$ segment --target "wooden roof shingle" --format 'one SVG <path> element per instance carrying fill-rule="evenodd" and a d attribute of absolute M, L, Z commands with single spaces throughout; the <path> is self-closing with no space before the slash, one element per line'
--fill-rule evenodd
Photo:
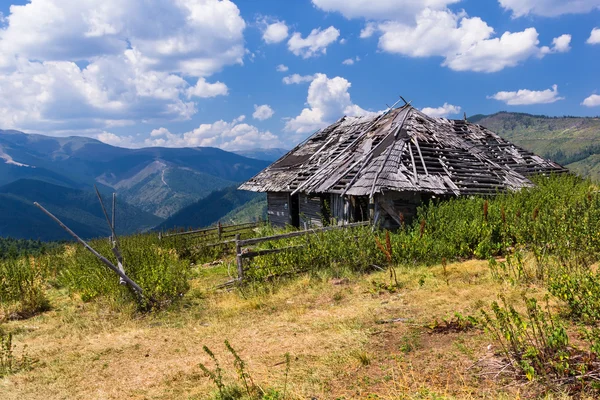
<path fill-rule="evenodd" d="M 375 117 L 345 117 L 328 127 L 317 132 L 270 166 L 242 185 L 239 189 L 260 192 L 276 192 L 333 193 L 359 196 L 391 191 L 406 191 L 461 195 L 470 194 L 490 194 L 504 190 L 515 190 L 533 185 L 529 179 L 532 174 L 562 173 L 568 171 L 558 164 L 527 151 L 505 140 L 484 127 L 464 121 L 429 117 L 408 104 Z"/>

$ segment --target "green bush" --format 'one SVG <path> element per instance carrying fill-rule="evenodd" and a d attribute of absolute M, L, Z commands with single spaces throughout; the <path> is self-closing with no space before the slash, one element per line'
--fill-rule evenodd
<path fill-rule="evenodd" d="M 41 312 L 46 311 L 51 307 L 46 297 L 44 285 L 50 270 L 50 258 L 46 256 L 39 256 L 37 259 L 31 256 L 17 259 L 9 259 L 0 261 L 0 306 L 4 311 L 5 316 L 13 318 L 27 318 Z"/>
<path fill-rule="evenodd" d="M 166 249 L 158 246 L 155 239 L 145 234 L 122 238 L 120 245 L 126 274 L 142 288 L 145 299 L 151 301 L 152 306 L 161 307 L 166 306 L 187 292 L 189 285 L 190 270 L 189 261 L 180 258 L 175 249 Z M 129 301 L 134 297 L 130 289 L 119 284 L 119 277 L 92 254 L 81 246 L 67 246 L 64 253 L 60 256 L 62 264 L 58 278 L 59 282 L 73 291 L 79 293 L 85 302 L 101 296 L 105 296 L 118 301 Z M 97 240 L 91 242 L 92 247 L 105 256 L 116 265 L 116 260 L 112 254 L 110 243 L 106 240 Z M 143 307 L 150 305 L 144 302 Z"/>
<path fill-rule="evenodd" d="M 595 272 L 588 270 L 573 271 L 564 268 L 557 271 L 549 278 L 547 286 L 550 293 L 567 304 L 569 317 L 577 321 L 594 324 L 600 321 L 600 276 Z"/>
<path fill-rule="evenodd" d="M 484 325 L 500 346 L 504 355 L 511 363 L 515 371 L 530 380 L 541 379 L 548 381 L 578 377 L 591 370 L 585 358 L 580 357 L 581 353 L 571 346 L 569 340 L 565 326 L 552 316 L 548 308 L 544 311 L 533 298 L 525 299 L 527 312 L 524 316 L 518 312 L 502 298 L 502 306 L 496 302 L 492 303 L 492 315 L 482 311 Z"/>

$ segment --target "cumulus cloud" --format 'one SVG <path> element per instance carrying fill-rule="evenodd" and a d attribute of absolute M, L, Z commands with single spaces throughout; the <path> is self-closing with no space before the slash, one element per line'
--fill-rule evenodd
<path fill-rule="evenodd" d="M 522 105 L 545 104 L 552 103 L 564 99 L 564 97 L 559 97 L 557 85 L 553 85 L 552 88 L 542 91 L 534 91 L 526 89 L 522 89 L 517 91 L 502 91 L 488 97 L 489 99 L 493 99 L 504 102 L 508 105 Z"/>
<path fill-rule="evenodd" d="M 317 75 L 307 75 L 303 76 L 298 74 L 292 74 L 294 75 L 290 75 L 283 78 L 283 83 L 287 85 L 296 84 L 306 83 L 311 82 L 314 80 Z"/>
<path fill-rule="evenodd" d="M 273 110 L 270 106 L 265 104 L 266 105 L 254 105 L 254 109 L 253 118 L 262 121 L 266 120 L 270 118 L 274 115 L 274 111 Z"/>
<path fill-rule="evenodd" d="M 508 67 L 512 67 L 534 56 L 541 57 L 551 53 L 569 51 L 570 36 L 564 34 L 553 43 L 553 47 L 539 47 L 538 33 L 535 28 L 529 28 L 519 32 L 505 32 L 498 36 L 492 27 L 478 17 L 469 17 L 464 11 L 452 12 L 447 6 L 459 2 L 459 0 L 328 0 L 312 0 L 314 5 L 323 10 L 342 13 L 346 18 L 364 18 L 368 20 L 360 34 L 360 38 L 367 38 L 379 34 L 379 49 L 385 52 L 400 54 L 411 57 L 441 57 L 445 60 L 441 64 L 457 71 L 496 72 Z M 535 1 L 526 0 L 525 3 Z"/>
<path fill-rule="evenodd" d="M 341 77 L 335 77 L 330 79 L 324 74 L 317 74 L 308 89 L 307 108 L 304 108 L 298 116 L 287 121 L 285 128 L 286 131 L 301 134 L 312 132 L 330 124 L 345 115 L 350 116 L 372 115 L 376 114 L 365 110 L 352 102 L 349 92 L 351 85 L 349 81 Z"/>
<path fill-rule="evenodd" d="M 586 43 L 591 44 L 600 44 L 600 28 L 594 28 L 591 32 L 590 36 L 586 42 Z"/>
<path fill-rule="evenodd" d="M 280 64 L 276 67 L 276 70 L 279 72 L 287 72 L 289 69 L 286 65 Z"/>
<path fill-rule="evenodd" d="M 156 134 L 145 140 L 145 146 L 178 147 L 217 147 L 225 150 L 232 151 L 256 148 L 273 148 L 282 146 L 280 139 L 275 135 L 268 131 L 261 131 L 257 127 L 244 123 L 245 117 L 242 115 L 229 122 L 221 120 L 208 124 L 202 124 L 197 128 L 191 131 L 180 134 L 174 134 L 163 128 L 155 129 Z"/>
<path fill-rule="evenodd" d="M 280 21 L 276 21 L 276 22 L 269 24 L 265 22 L 265 26 L 262 37 L 266 44 L 274 44 L 279 43 L 286 39 L 289 36 L 288 27 L 285 22 Z"/>
<path fill-rule="evenodd" d="M 451 4 L 457 3 L 461 0 L 312 0 L 313 4 L 324 11 L 331 12 L 339 12 L 348 19 L 359 18 L 387 20 L 391 19 L 412 20 L 416 14 L 426 8 L 435 9 L 444 9 Z"/>
<path fill-rule="evenodd" d="M 288 48 L 292 53 L 305 59 L 316 56 L 320 54 L 325 54 L 328 46 L 337 41 L 337 40 L 340 35 L 340 31 L 332 26 L 324 30 L 319 29 L 313 29 L 309 35 L 303 39 L 301 34 L 297 32 L 294 33 L 288 42 Z"/>
<path fill-rule="evenodd" d="M 195 86 L 191 87 L 187 89 L 187 94 L 188 98 L 194 97 L 207 98 L 219 96 L 228 94 L 228 87 L 224 83 L 220 82 L 211 83 L 207 82 L 205 78 L 199 78 Z"/>
<path fill-rule="evenodd" d="M 565 14 L 570 14 L 587 13 L 595 9 L 600 8 L 600 0 L 578 0 L 574 1 L 556 0 L 499 0 L 500 5 L 506 10 L 510 10 L 514 18 L 525 16 L 530 14 L 548 17 L 553 17 Z"/>
<path fill-rule="evenodd" d="M 462 107 L 453 105 L 444 102 L 443 106 L 435 108 L 428 107 L 422 108 L 422 112 L 432 117 L 447 117 L 450 115 L 460 114 L 461 108 Z"/>
<path fill-rule="evenodd" d="M 204 79 L 228 65 L 242 63 L 245 52 L 243 34 L 246 25 L 236 5 L 229 0 L 181 0 L 174 2 L 167 0 L 35 0 L 24 5 L 12 5 L 4 27 L 0 29 L 0 90 L 4 94 L 0 100 L 0 123 L 5 127 L 46 131 L 93 128 L 98 129 L 151 119 L 187 119 L 196 113 L 196 104 L 190 98 L 209 97 L 226 94 L 228 88 L 222 82 L 210 83 Z M 195 86 L 190 86 L 182 76 L 199 78 Z"/>
<path fill-rule="evenodd" d="M 119 136 L 109 132 L 104 131 L 96 135 L 96 138 L 102 142 L 113 146 L 133 148 L 138 147 L 140 146 L 135 142 L 135 138 L 132 136 Z"/>
<path fill-rule="evenodd" d="M 584 100 L 581 104 L 588 107 L 595 107 L 600 106 L 600 95 L 592 94 Z"/>
<path fill-rule="evenodd" d="M 559 53 L 564 53 L 570 51 L 571 49 L 570 45 L 572 37 L 568 34 L 565 34 L 553 39 L 552 46 L 551 48 L 547 46 L 543 46 L 541 49 L 542 54 Z"/>
<path fill-rule="evenodd" d="M 428 9 L 420 13 L 416 18 L 415 25 L 409 25 L 395 21 L 386 21 L 379 24 L 377 28 L 380 33 L 379 46 L 382 51 L 416 57 L 440 56 L 444 58 L 443 65 L 457 71 L 496 72 L 508 67 L 513 67 L 533 56 L 541 57 L 548 53 L 539 47 L 538 33 L 535 28 L 528 28 L 521 32 L 505 32 L 499 37 L 494 37 L 494 29 L 478 17 L 468 17 L 464 12 L 454 13 L 448 10 L 437 11 Z"/>

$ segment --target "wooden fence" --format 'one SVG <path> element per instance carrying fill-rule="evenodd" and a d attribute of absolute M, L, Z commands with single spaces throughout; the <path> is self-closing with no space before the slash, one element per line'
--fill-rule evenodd
<path fill-rule="evenodd" d="M 338 226 L 333 226 L 316 229 L 311 229 L 264 237 L 253 238 L 241 240 L 240 234 L 236 234 L 234 242 L 236 247 L 236 257 L 238 276 L 237 280 L 241 282 L 244 278 L 244 271 L 243 260 L 257 257 L 269 254 L 273 254 L 294 249 L 302 248 L 305 246 L 291 246 L 274 249 L 254 250 L 251 246 L 266 242 L 280 240 L 319 233 L 328 231 L 344 229 L 363 226 L 367 226 L 371 223 L 369 221 L 349 224 Z"/>
<path fill-rule="evenodd" d="M 214 227 L 182 232 L 166 233 L 159 232 L 158 234 L 159 240 L 180 236 L 187 236 L 191 235 L 198 236 L 204 239 L 210 238 L 219 242 L 215 244 L 221 244 L 222 239 L 232 238 L 240 232 L 253 229 L 259 226 L 264 222 L 261 221 L 248 223 L 229 225 L 223 225 L 220 223 Z"/>

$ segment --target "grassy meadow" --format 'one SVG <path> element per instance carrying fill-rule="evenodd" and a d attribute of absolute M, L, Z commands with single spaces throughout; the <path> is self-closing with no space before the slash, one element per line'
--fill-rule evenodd
<path fill-rule="evenodd" d="M 200 246 L 211 238 L 176 237 L 159 239 L 153 235 L 139 235 L 120 239 L 126 271 L 145 291 L 142 301 L 118 283 L 118 278 L 82 247 L 69 244 L 34 255 L 22 255 L 0 261 L 0 399 L 122 399 L 346 399 L 597 398 L 600 393 L 600 278 L 597 267 L 600 256 L 600 196 L 594 183 L 571 176 L 537 178 L 537 188 L 485 198 L 464 198 L 424 205 L 413 223 L 396 232 L 374 231 L 370 227 L 333 231 L 258 245 L 259 249 L 302 246 L 285 252 L 258 257 L 246 263 L 246 280 L 239 286 L 218 287 L 236 276 L 235 260 L 230 248 Z M 109 241 L 101 238 L 90 244 L 113 261 Z M 277 232 L 267 225 L 245 233 L 243 237 L 266 236 Z"/>

